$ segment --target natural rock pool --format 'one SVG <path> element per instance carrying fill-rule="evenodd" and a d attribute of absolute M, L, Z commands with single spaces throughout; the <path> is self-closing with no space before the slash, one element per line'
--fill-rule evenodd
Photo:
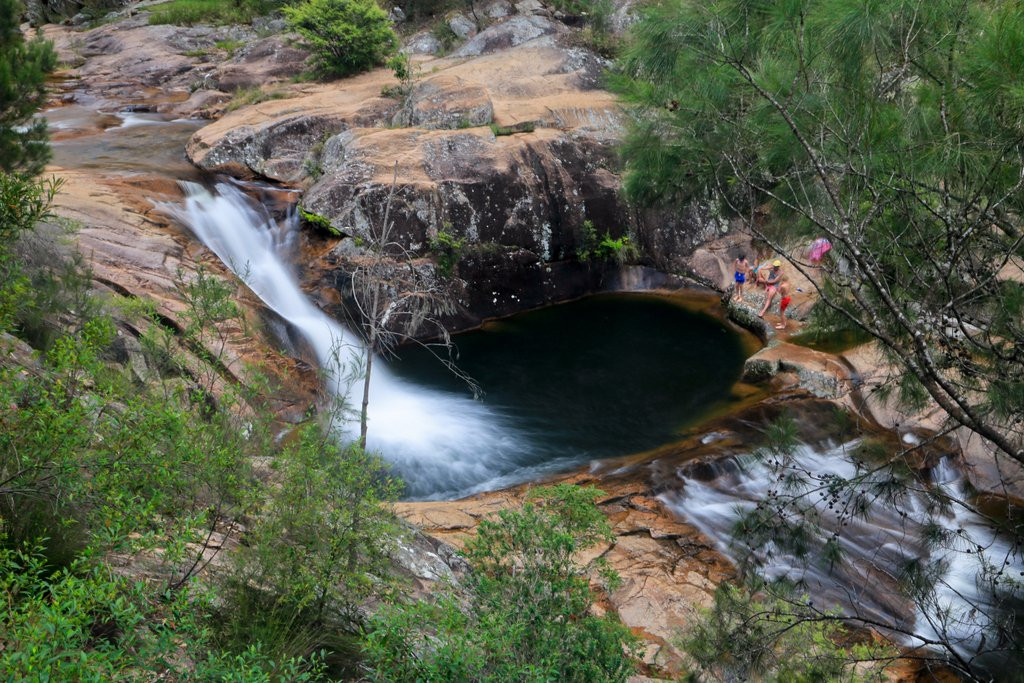
<path fill-rule="evenodd" d="M 509 426 L 518 442 L 502 472 L 495 470 L 487 488 L 526 480 L 596 459 L 638 452 L 671 442 L 685 428 L 737 399 L 730 391 L 740 376 L 745 355 L 741 336 L 711 315 L 687 309 L 686 298 L 645 294 L 619 293 L 598 295 L 488 323 L 479 330 L 456 336 L 458 366 L 478 382 L 484 393 L 482 401 Z M 465 383 L 444 368 L 428 349 L 407 346 L 389 365 L 394 374 L 410 383 L 445 392 L 469 394 Z M 436 495 L 440 491 L 428 491 L 411 480 L 410 491 L 415 495 Z"/>

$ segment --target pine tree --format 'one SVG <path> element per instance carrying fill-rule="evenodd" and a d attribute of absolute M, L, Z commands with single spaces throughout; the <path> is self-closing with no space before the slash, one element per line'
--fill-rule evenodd
<path fill-rule="evenodd" d="M 18 24 L 25 10 L 20 0 L 0 0 L 0 171 L 34 176 L 42 171 L 50 156 L 46 121 L 33 118 L 44 104 L 46 88 L 45 78 L 56 67 L 56 55 L 50 42 L 37 38 L 27 42 Z"/>

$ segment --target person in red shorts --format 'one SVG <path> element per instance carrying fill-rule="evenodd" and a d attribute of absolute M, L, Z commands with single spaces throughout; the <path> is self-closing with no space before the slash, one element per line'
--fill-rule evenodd
<path fill-rule="evenodd" d="M 781 296 L 779 307 L 780 307 L 780 322 L 774 326 L 777 329 L 786 329 L 787 323 L 786 311 L 791 302 L 792 299 L 789 293 L 789 283 L 784 281 L 779 284 L 779 292 Z"/>

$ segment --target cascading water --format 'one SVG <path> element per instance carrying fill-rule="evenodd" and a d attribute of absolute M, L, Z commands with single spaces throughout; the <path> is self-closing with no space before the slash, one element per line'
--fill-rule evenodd
<path fill-rule="evenodd" d="M 1008 576 L 1000 581 L 1012 594 L 1014 579 L 1024 564 L 1021 546 L 999 533 L 980 515 L 961 505 L 936 506 L 936 497 L 920 487 L 896 497 L 881 495 L 867 482 L 837 504 L 826 490 L 830 482 L 848 481 L 866 470 L 852 456 L 856 441 L 822 452 L 801 445 L 787 461 L 748 455 L 730 457 L 716 463 L 716 477 L 703 481 L 688 475 L 685 466 L 677 472 L 683 486 L 660 497 L 677 514 L 691 521 L 726 554 L 734 557 L 739 550 L 734 537 L 736 521 L 762 501 L 775 511 L 782 489 L 785 497 L 806 495 L 802 515 L 815 521 L 820 534 L 808 540 L 809 556 L 800 557 L 772 542 L 753 550 L 762 575 L 771 580 L 782 579 L 798 584 L 820 604 L 836 605 L 846 614 L 889 625 L 893 636 L 911 646 L 941 641 L 966 658 L 998 644 L 991 633 L 992 618 L 1015 599 L 999 587 L 1001 573 Z M 930 472 L 931 488 L 952 501 L 971 500 L 963 476 L 944 459 Z M 934 589 L 910 601 L 899 582 L 911 566 L 932 574 Z M 828 562 L 822 549 L 834 532 L 840 551 L 837 562 Z M 842 513 L 846 501 L 870 503 L 859 514 Z M 794 521 L 796 514 L 784 506 L 781 513 Z M 788 489 L 783 482 L 796 481 Z"/>
<path fill-rule="evenodd" d="M 412 497 L 436 497 L 457 495 L 487 488 L 515 469 L 516 451 L 527 446 L 520 437 L 514 437 L 502 417 L 469 397 L 421 388 L 395 379 L 383 363 L 374 363 L 370 390 L 368 448 L 380 452 L 396 468 Z M 187 195 L 184 206 L 165 204 L 160 208 L 192 230 L 266 305 L 300 332 L 314 352 L 320 368 L 326 373 L 330 390 L 345 399 L 350 383 L 341 369 L 357 366 L 366 349 L 358 337 L 316 308 L 301 290 L 296 277 L 281 259 L 298 227 L 294 216 L 279 222 L 235 186 L 220 182 L 213 192 L 196 183 L 181 183 Z M 349 424 L 350 435 L 357 427 Z"/>

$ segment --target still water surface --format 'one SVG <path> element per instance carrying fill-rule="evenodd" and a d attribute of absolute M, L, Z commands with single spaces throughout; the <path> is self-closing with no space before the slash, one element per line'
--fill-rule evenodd
<path fill-rule="evenodd" d="M 740 376 L 745 353 L 739 335 L 711 316 L 690 310 L 671 298 L 640 294 L 604 294 L 517 315 L 456 337 L 459 367 L 475 379 L 484 391 L 483 402 L 513 425 L 522 443 L 516 458 L 518 474 L 553 463 L 566 467 L 594 459 L 643 451 L 670 442 L 684 429 L 732 401 L 731 389 Z M 410 346 L 388 365 L 395 375 L 417 385 L 447 392 L 469 392 L 462 382 L 448 372 L 428 351 Z"/>

